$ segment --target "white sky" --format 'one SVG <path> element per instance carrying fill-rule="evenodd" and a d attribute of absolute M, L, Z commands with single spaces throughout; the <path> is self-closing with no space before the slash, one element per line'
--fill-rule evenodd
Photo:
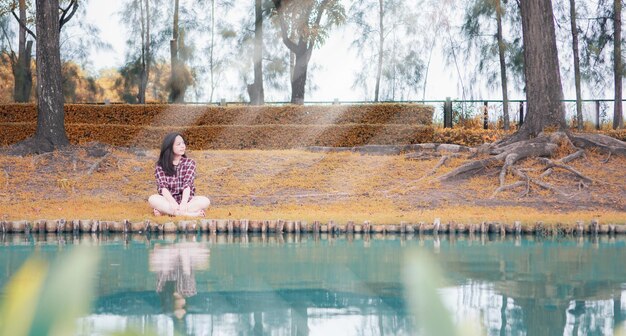
<path fill-rule="evenodd" d="M 347 33 L 339 31 L 334 33 L 322 47 L 314 50 L 311 62 L 314 62 L 322 66 L 313 74 L 318 88 L 315 92 L 305 94 L 305 101 L 331 101 L 337 97 L 340 101 L 364 100 L 362 89 L 351 89 L 358 64 L 354 50 L 348 49 L 353 38 Z M 108 52 L 93 52 L 92 61 L 96 71 L 105 68 L 120 67 L 124 62 L 126 28 L 120 23 L 117 13 L 122 5 L 122 0 L 92 0 L 87 3 L 87 19 L 100 28 L 102 39 L 112 45 L 114 51 Z M 444 65 L 441 58 L 433 57 L 429 73 L 426 91 L 426 99 L 444 99 L 448 96 L 457 98 L 457 85 L 455 76 L 444 70 Z M 214 101 L 218 101 L 220 97 L 215 97 Z M 421 98 L 421 89 L 419 96 L 414 98 Z M 231 96 L 225 99 L 232 100 Z M 372 99 L 372 93 L 368 99 Z"/>

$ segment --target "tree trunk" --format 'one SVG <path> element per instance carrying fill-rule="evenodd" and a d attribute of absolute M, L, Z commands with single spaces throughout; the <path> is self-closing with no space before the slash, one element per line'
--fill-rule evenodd
<path fill-rule="evenodd" d="M 142 85 L 144 89 L 144 103 L 146 102 L 146 98 L 145 91 L 147 87 L 149 79 L 149 75 L 151 64 L 151 53 L 150 46 L 151 42 L 150 33 L 150 10 L 149 1 L 151 0 L 145 0 L 146 12 L 146 47 L 145 45 L 146 53 L 145 74 L 142 79 Z"/>
<path fill-rule="evenodd" d="M 13 63 L 14 87 L 14 102 L 28 102 L 30 98 L 32 86 L 31 54 L 33 41 L 26 41 L 26 31 L 22 25 L 19 25 L 19 41 L 17 62 Z M 25 0 L 19 0 L 19 18 L 22 22 L 26 22 L 26 9 Z"/>
<path fill-rule="evenodd" d="M 501 80 L 501 84 L 503 103 L 503 122 L 505 130 L 509 130 L 510 126 L 509 118 L 508 99 L 507 76 L 506 72 L 505 53 L 505 46 L 503 37 L 502 20 L 502 16 L 503 12 L 500 0 L 496 0 L 496 9 L 497 31 L 497 40 L 499 56 L 500 68 Z"/>
<path fill-rule="evenodd" d="M 523 326 L 525 326 L 526 335 L 563 335 L 567 324 L 567 302 L 562 302 L 555 298 L 542 298 L 519 298 L 515 300 L 515 304 L 520 307 L 523 317 Z M 545 301 L 550 303 L 542 303 Z M 538 305 L 542 308 L 537 308 Z"/>
<path fill-rule="evenodd" d="M 383 0 L 379 0 L 379 44 L 377 68 L 374 102 L 379 102 L 380 85 L 382 70 L 383 61 L 384 43 L 384 11 Z"/>
<path fill-rule="evenodd" d="M 64 125 L 64 118 L 62 85 L 61 81 L 60 40 L 59 13 L 59 0 L 36 0 L 36 24 L 38 39 L 36 64 L 37 63 L 38 118 L 35 139 L 39 152 L 47 152 L 69 144 Z"/>
<path fill-rule="evenodd" d="M 145 98 L 146 84 L 144 80 L 146 76 L 146 52 L 147 54 L 146 45 L 146 36 L 145 32 L 146 16 L 144 13 L 144 7 L 143 0 L 138 0 L 140 9 L 141 31 L 141 69 L 139 83 L 137 99 L 139 104 L 145 104 Z"/>
<path fill-rule="evenodd" d="M 527 117 L 519 132 L 522 137 L 533 137 L 546 130 L 566 130 L 564 109 L 562 103 L 563 96 L 556 43 L 553 11 L 551 1 L 539 0 L 526 0 L 520 2 L 522 21 L 524 53 L 524 68 L 527 100 L 528 104 Z"/>
<path fill-rule="evenodd" d="M 301 43 L 301 47 L 295 53 L 295 61 L 294 72 L 291 84 L 292 88 L 292 92 L 291 103 L 300 105 L 304 104 L 304 98 L 307 75 L 308 64 L 312 53 L 312 48 L 307 48 Z"/>
<path fill-rule="evenodd" d="M 182 84 L 181 71 L 181 65 L 178 53 L 179 53 L 179 42 L 180 44 L 179 35 L 179 0 L 175 0 L 174 6 L 173 23 L 173 34 L 172 39 L 170 42 L 170 47 L 171 65 L 169 85 L 170 92 L 169 97 L 169 101 L 173 103 L 180 103 L 184 102 L 184 88 Z"/>
<path fill-rule="evenodd" d="M 622 7 L 621 0 L 614 0 L 614 73 L 615 89 L 614 106 L 613 129 L 623 128 L 622 101 L 622 67 L 621 44 L 621 17 Z"/>
<path fill-rule="evenodd" d="M 580 62 L 579 53 L 578 36 L 575 0 L 570 0 L 570 17 L 572 36 L 572 43 L 574 63 L 575 84 L 576 92 L 576 110 L 577 130 L 583 130 L 582 102 L 581 85 Z"/>
<path fill-rule="evenodd" d="M 253 61 L 254 65 L 254 83 L 248 86 L 248 91 L 250 98 L 251 105 L 264 105 L 263 69 L 262 65 L 263 51 L 263 23 L 262 0 L 255 0 L 255 26 L 254 49 Z"/>

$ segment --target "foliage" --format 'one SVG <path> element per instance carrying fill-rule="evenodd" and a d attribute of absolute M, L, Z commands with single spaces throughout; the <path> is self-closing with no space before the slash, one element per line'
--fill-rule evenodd
<path fill-rule="evenodd" d="M 135 59 L 132 63 L 128 63 L 119 70 L 120 76 L 116 78 L 112 88 L 122 100 L 124 102 L 132 104 L 138 103 L 138 93 L 141 77 L 142 68 L 140 59 Z M 169 92 L 168 85 L 170 64 L 165 61 L 153 64 L 148 79 L 148 86 L 146 92 L 146 101 L 167 102 Z"/>
<path fill-rule="evenodd" d="M 94 102 L 98 100 L 98 97 L 102 97 L 103 89 L 98 84 L 97 80 L 93 77 L 85 73 L 76 63 L 70 62 L 64 62 L 62 65 L 62 81 L 63 93 L 65 98 L 65 102 L 69 102 L 73 103 L 78 102 Z"/>
<path fill-rule="evenodd" d="M 496 1 L 501 1 L 503 23 L 511 27 L 507 31 L 508 36 L 503 36 L 507 68 L 509 75 L 508 79 L 514 83 L 516 87 L 522 89 L 524 78 L 521 27 L 519 10 L 515 1 L 491 0 L 474 0 L 466 3 L 465 12 L 461 29 L 461 34 L 467 37 L 467 48 L 464 53 L 478 63 L 472 71 L 471 77 L 473 81 L 485 82 L 490 89 L 494 89 L 501 83 L 498 50 L 496 19 Z"/>
<path fill-rule="evenodd" d="M 280 39 L 280 27 L 270 21 L 273 5 L 270 0 L 262 2 L 263 16 L 263 84 L 266 92 L 264 92 L 266 100 L 288 100 L 288 95 L 268 99 L 268 87 L 280 91 L 286 91 L 289 86 L 290 65 L 289 62 L 289 52 L 283 48 Z M 232 56 L 233 65 L 239 74 L 238 78 L 240 83 L 233 89 L 240 93 L 238 97 L 240 101 L 246 101 L 250 98 L 246 93 L 248 83 L 253 82 L 253 62 L 255 23 L 255 15 L 253 6 L 249 6 L 247 14 L 242 19 L 238 27 L 236 47 Z"/>
<path fill-rule="evenodd" d="M 13 102 L 13 74 L 12 74 L 10 61 L 8 55 L 4 53 L 0 53 L 0 104 L 5 104 Z"/>
<path fill-rule="evenodd" d="M 408 100 L 414 97 L 421 85 L 425 68 L 422 49 L 415 26 L 415 17 L 418 15 L 413 7 L 404 0 L 382 1 L 383 8 L 379 7 L 379 1 L 370 0 L 354 2 L 350 9 L 350 20 L 355 26 L 357 30 L 356 37 L 352 42 L 352 46 L 356 48 L 363 63 L 363 70 L 356 74 L 353 86 L 362 88 L 366 97 L 372 97 L 373 89 L 377 84 L 377 72 L 380 66 L 382 77 L 379 85 L 381 89 L 379 96 L 373 98 L 381 101 Z M 380 54 L 382 48 L 382 59 Z"/>
<path fill-rule="evenodd" d="M 5 289 L 6 295 L 0 311 L 0 334 L 7 335 L 65 335 L 72 334 L 75 328 L 75 321 L 88 311 L 93 295 L 92 287 L 98 263 L 98 251 L 87 248 L 75 248 L 52 265 L 43 260 L 36 258 L 27 261 L 7 285 Z"/>
<path fill-rule="evenodd" d="M 589 88 L 594 95 L 603 94 L 607 88 L 612 88 L 613 82 L 612 78 L 613 70 L 612 66 L 613 60 L 613 55 L 610 47 L 613 43 L 613 1 L 605 0 L 599 0 L 595 2 L 596 8 L 588 8 L 593 4 L 587 4 L 583 2 L 577 5 L 581 12 L 586 14 L 592 20 L 579 20 L 582 24 L 586 23 L 583 30 L 581 26 L 581 71 L 582 79 L 591 82 Z"/>
<path fill-rule="evenodd" d="M 285 18 L 285 34 L 291 39 L 297 41 L 303 41 L 308 47 L 319 46 L 323 44 L 328 37 L 332 28 L 341 24 L 345 21 L 345 10 L 341 2 L 337 0 L 304 0 L 300 1 L 288 0 L 273 0 L 274 6 L 272 9 L 273 18 L 277 20 L 281 11 Z M 326 12 L 326 20 L 320 20 L 324 12 Z"/>

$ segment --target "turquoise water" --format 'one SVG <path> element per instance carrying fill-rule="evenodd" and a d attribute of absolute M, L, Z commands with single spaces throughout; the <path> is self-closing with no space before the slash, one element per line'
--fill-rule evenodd
<path fill-rule="evenodd" d="M 626 321 L 626 237 L 574 238 L 522 238 L 491 236 L 338 236 L 287 235 L 279 236 L 154 236 L 128 235 L 110 236 L 0 235 L 0 284 L 2 288 L 29 256 L 37 254 L 51 260 L 78 244 L 99 246 L 101 253 L 100 270 L 95 278 L 97 298 L 91 312 L 76 322 L 78 335 L 100 335 L 120 331 L 155 331 L 160 335 L 379 335 L 414 335 L 419 328 L 405 301 L 404 267 L 413 250 L 427 251 L 442 268 L 447 284 L 438 290 L 454 321 L 479 321 L 487 335 L 610 335 Z"/>

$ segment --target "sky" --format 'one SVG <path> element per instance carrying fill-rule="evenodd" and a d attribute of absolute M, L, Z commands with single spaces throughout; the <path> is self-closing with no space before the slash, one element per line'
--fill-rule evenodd
<path fill-rule="evenodd" d="M 321 65 L 312 75 L 315 79 L 318 88 L 314 91 L 305 95 L 305 101 L 332 101 L 336 99 L 343 101 L 359 101 L 365 98 L 361 89 L 351 89 L 358 64 L 356 51 L 349 48 L 353 36 L 345 29 L 337 29 L 322 47 L 314 50 L 311 62 Z M 97 0 L 87 2 L 87 19 L 100 28 L 101 39 L 111 44 L 113 50 L 92 52 L 91 61 L 95 72 L 105 68 L 120 67 L 124 62 L 126 29 L 119 21 L 119 16 L 116 12 L 122 7 L 123 0 Z M 445 65 L 440 57 L 435 56 L 431 65 L 426 91 L 426 99 L 442 100 L 449 96 L 454 98 L 458 96 L 456 87 L 457 81 L 454 75 L 445 69 Z M 213 101 L 219 101 L 220 97 L 215 97 Z M 419 95 L 421 99 L 421 89 Z M 230 97 L 225 98 L 230 101 Z M 279 97 L 270 97 L 275 99 Z"/>
<path fill-rule="evenodd" d="M 358 101 L 372 101 L 373 92 L 366 96 L 361 88 L 352 89 L 354 78 L 360 63 L 355 50 L 349 48 L 355 34 L 346 28 L 339 28 L 332 32 L 324 45 L 314 50 L 308 74 L 313 77 L 317 88 L 312 92 L 306 91 L 305 102 L 331 102 L 337 99 L 341 102 Z M 117 68 L 123 65 L 126 48 L 125 42 L 127 33 L 125 25 L 121 24 L 118 12 L 122 7 L 124 0 L 92 0 L 87 3 L 86 14 L 89 21 L 100 28 L 100 38 L 112 46 L 111 51 L 91 51 L 91 60 L 94 73 L 106 68 Z M 474 92 L 463 97 L 459 78 L 454 64 L 447 64 L 438 46 L 433 54 L 425 90 L 425 100 L 443 100 L 449 97 L 453 99 L 499 100 L 502 96 L 498 86 L 489 90 L 484 83 L 471 83 L 465 78 L 465 86 L 472 85 Z M 285 91 L 276 92 L 266 89 L 266 102 L 280 102 L 289 101 L 290 89 L 287 85 Z M 241 92 L 224 87 L 213 98 L 213 102 L 219 102 L 222 98 L 230 102 L 237 101 Z M 575 98 L 573 83 L 569 83 L 568 78 L 563 78 L 564 95 L 567 100 Z M 583 112 L 586 119 L 595 119 L 595 105 L 591 103 L 583 103 Z M 525 95 L 517 90 L 509 82 L 509 99 L 524 99 Z M 501 115 L 501 104 L 490 105 L 490 120 Z M 518 104 L 512 104 L 509 111 L 512 120 L 517 120 Z M 575 104 L 567 103 L 566 110 L 568 115 L 575 114 Z M 471 64 L 462 59 L 459 71 L 464 72 Z M 607 117 L 613 108 L 607 104 L 602 108 Z M 209 102 L 206 91 L 204 97 L 199 97 L 198 102 Z M 232 75 L 225 82 L 237 83 L 237 78 Z M 584 87 L 583 98 L 593 98 Z M 422 99 L 421 87 L 419 93 L 412 96 L 413 99 Z M 605 96 L 600 98 L 612 98 L 612 93 L 608 91 Z M 474 104 L 472 109 L 479 109 L 481 104 Z M 431 103 L 440 108 L 440 103 Z M 316 68 L 312 69 L 312 64 L 317 64 Z M 248 76 L 252 79 L 252 73 Z"/>

